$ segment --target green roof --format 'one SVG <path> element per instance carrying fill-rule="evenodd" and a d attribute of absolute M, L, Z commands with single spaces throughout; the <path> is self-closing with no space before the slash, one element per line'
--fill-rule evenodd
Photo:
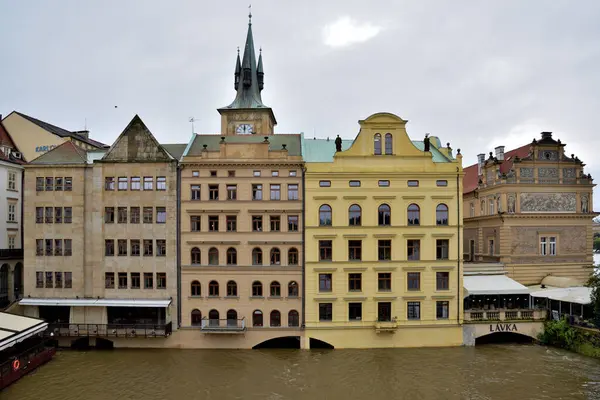
<path fill-rule="evenodd" d="M 281 150 L 285 143 L 289 156 L 302 156 L 301 139 L 301 134 L 277 134 L 268 136 L 269 144 L 269 150 L 274 151 Z M 221 135 L 209 135 L 197 134 L 194 139 L 189 149 L 182 156 L 200 156 L 205 144 L 207 149 L 209 151 L 219 151 L 221 139 Z M 248 135 L 240 136 L 237 135 L 233 136 L 225 136 L 225 143 L 244 144 L 256 144 L 265 142 L 264 136 L 252 135 Z"/>
<path fill-rule="evenodd" d="M 451 160 L 437 149 L 434 145 L 430 145 L 430 151 L 432 154 L 433 162 L 441 163 L 444 162 L 450 162 Z M 422 141 L 412 141 L 413 145 L 419 149 L 419 150 L 424 151 L 424 142 Z M 439 144 L 439 140 L 438 138 L 438 142 Z"/>

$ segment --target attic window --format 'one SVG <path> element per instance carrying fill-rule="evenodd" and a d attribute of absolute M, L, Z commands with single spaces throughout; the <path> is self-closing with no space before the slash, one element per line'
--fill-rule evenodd
<path fill-rule="evenodd" d="M 446 180 L 437 180 L 436 183 L 437 186 L 440 187 L 447 187 L 448 185 L 448 181 Z"/>
<path fill-rule="evenodd" d="M 320 181 L 319 182 L 319 186 L 322 187 L 331 187 L 331 181 L 326 180 L 322 180 Z"/>
<path fill-rule="evenodd" d="M 378 186 L 381 187 L 389 187 L 390 185 L 390 181 L 388 180 L 379 180 L 378 182 Z"/>
<path fill-rule="evenodd" d="M 349 181 L 349 186 L 352 187 L 359 187 L 361 186 L 361 182 L 357 180 L 353 180 Z"/>
<path fill-rule="evenodd" d="M 256 177 L 260 177 L 261 175 L 261 171 L 259 170 L 254 170 L 253 172 L 253 176 Z"/>
<path fill-rule="evenodd" d="M 272 172 L 271 170 L 272 176 L 273 177 L 278 177 L 279 175 L 279 171 L 273 170 Z"/>
<path fill-rule="evenodd" d="M 192 176 L 195 177 L 199 177 L 199 171 L 195 170 L 196 171 L 192 171 Z"/>
<path fill-rule="evenodd" d="M 419 185 L 419 181 L 417 180 L 409 180 L 407 183 L 409 187 L 418 187 Z"/>
<path fill-rule="evenodd" d="M 290 170 L 289 172 L 289 176 L 292 177 L 296 177 L 297 175 L 297 171 L 295 170 Z"/>
<path fill-rule="evenodd" d="M 212 177 L 216 177 L 217 175 L 217 171 L 210 171 L 210 176 Z"/>
<path fill-rule="evenodd" d="M 229 172 L 228 170 L 228 177 L 235 177 L 235 172 L 234 170 L 230 170 Z"/>

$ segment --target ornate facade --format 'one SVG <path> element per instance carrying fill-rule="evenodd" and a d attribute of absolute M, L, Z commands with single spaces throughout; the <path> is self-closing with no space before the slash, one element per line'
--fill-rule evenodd
<path fill-rule="evenodd" d="M 564 151 L 565 144 L 553 138 L 551 132 L 542 132 L 540 141 L 535 139 L 529 144 L 505 153 L 502 146 L 496 148 L 495 156 L 491 151 L 487 159 L 483 153 L 478 156 L 478 164 L 465 168 L 464 198 L 465 234 L 463 246 L 464 259 L 473 262 L 499 262 L 504 264 L 509 276 L 525 284 L 539 284 L 543 278 L 549 275 L 572 278 L 583 283 L 591 273 L 592 257 L 592 218 L 597 214 L 592 210 L 593 182 L 592 177 L 584 173 L 584 163 L 573 154 L 569 156 Z"/>

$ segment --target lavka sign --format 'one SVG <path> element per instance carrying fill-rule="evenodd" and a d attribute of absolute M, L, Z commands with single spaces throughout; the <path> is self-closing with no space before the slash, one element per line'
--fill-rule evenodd
<path fill-rule="evenodd" d="M 497 325 L 490 324 L 489 327 L 489 331 L 492 332 L 518 332 L 518 330 L 516 324 L 495 324 Z"/>

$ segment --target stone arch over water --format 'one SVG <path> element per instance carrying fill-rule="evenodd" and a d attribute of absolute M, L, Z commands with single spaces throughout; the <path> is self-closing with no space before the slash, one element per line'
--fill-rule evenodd
<path fill-rule="evenodd" d="M 301 340 L 300 336 L 284 336 L 282 337 L 277 337 L 266 340 L 252 347 L 252 349 L 301 349 Z"/>

